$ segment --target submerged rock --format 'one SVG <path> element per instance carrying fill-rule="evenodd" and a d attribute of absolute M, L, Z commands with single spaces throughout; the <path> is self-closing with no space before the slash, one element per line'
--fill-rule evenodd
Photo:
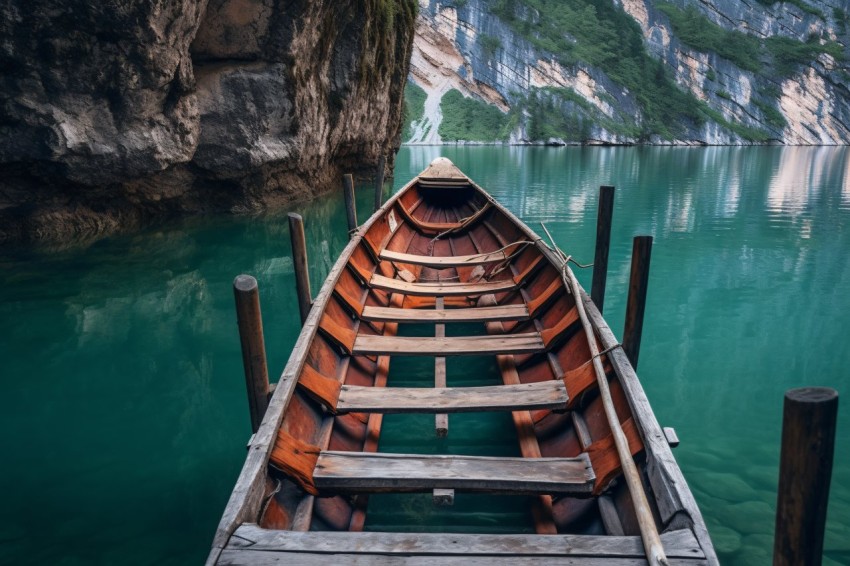
<path fill-rule="evenodd" d="M 0 221 L 0 242 L 92 237 L 170 215 L 219 210 L 255 210 L 323 192 L 335 185 L 342 171 L 372 172 L 380 154 L 392 156 L 400 141 L 402 94 L 409 63 L 416 7 L 412 0 L 366 0 L 356 3 L 281 2 L 277 0 L 185 0 L 163 3 L 150 0 L 119 0 L 103 4 L 73 0 L 11 0 L 0 6 Z"/>

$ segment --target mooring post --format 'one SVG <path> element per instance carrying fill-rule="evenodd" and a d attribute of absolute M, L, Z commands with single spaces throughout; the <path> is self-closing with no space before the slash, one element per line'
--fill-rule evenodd
<path fill-rule="evenodd" d="M 375 195 L 374 210 L 376 211 L 381 208 L 383 201 L 383 189 L 386 161 L 386 157 L 382 154 L 379 158 L 377 167 L 376 178 Z"/>
<path fill-rule="evenodd" d="M 645 236 L 634 236 L 627 304 L 622 347 L 633 367 L 637 369 L 645 309 L 653 237 Z"/>
<path fill-rule="evenodd" d="M 312 299 L 310 285 L 305 234 L 303 220 L 299 214 L 293 213 L 288 214 L 290 233 L 290 237 L 296 281 L 296 291 L 302 325 L 304 324 L 309 314 L 312 304 Z"/>
<path fill-rule="evenodd" d="M 356 207 L 353 176 L 350 174 L 345 174 L 343 177 L 343 185 L 345 204 L 347 216 L 349 232 L 350 235 L 357 229 Z"/>
<path fill-rule="evenodd" d="M 823 387 L 804 387 L 787 391 L 784 400 L 782 435 L 774 548 L 774 566 L 820 566 L 822 558 L 828 499 L 833 462 L 838 404 L 838 393 L 834 389 Z"/>
<path fill-rule="evenodd" d="M 252 429 L 256 434 L 268 406 L 269 388 L 269 381 L 265 350 L 257 281 L 254 277 L 245 274 L 237 276 L 233 284 L 236 303 L 237 321 L 240 337 Z"/>
<path fill-rule="evenodd" d="M 600 185 L 596 234 L 596 244 L 591 287 L 591 298 L 601 314 L 603 311 L 604 297 L 606 288 L 611 228 L 614 200 L 615 186 Z"/>

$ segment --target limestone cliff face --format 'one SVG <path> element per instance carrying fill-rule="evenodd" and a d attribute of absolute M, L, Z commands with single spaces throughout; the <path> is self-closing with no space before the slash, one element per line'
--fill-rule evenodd
<path fill-rule="evenodd" d="M 95 236 L 172 214 L 218 210 L 254 210 L 335 188 L 341 172 L 372 170 L 380 154 L 392 154 L 399 144 L 402 91 L 407 74 L 416 6 L 409 0 L 371 0 L 332 2 L 261 0 L 181 0 L 163 3 L 150 0 L 120 0 L 106 3 L 71 0 L 11 0 L 0 6 L 0 207 L 0 241 L 55 239 L 70 235 Z"/>
<path fill-rule="evenodd" d="M 848 69 L 850 30 L 850 2 L 843 0 L 780 2 L 721 0 L 669 0 L 666 4 L 682 11 L 691 10 L 724 30 L 741 32 L 762 40 L 769 38 L 792 39 L 800 45 L 814 37 L 834 43 L 843 53 L 843 60 L 823 52 L 786 74 L 772 73 L 770 54 L 753 63 L 766 66 L 767 72 L 745 69 L 712 51 L 692 48 L 677 36 L 669 16 L 660 8 L 661 0 L 611 0 L 639 25 L 637 33 L 650 57 L 664 64 L 665 72 L 683 92 L 689 93 L 699 120 L 679 119 L 673 136 L 633 132 L 641 127 L 645 103 L 621 82 L 612 78 L 605 70 L 580 59 L 569 64 L 534 40 L 540 23 L 551 15 L 533 7 L 537 3 L 520 0 L 488 2 L 484 0 L 420 0 L 410 79 L 428 93 L 424 116 L 409 142 L 439 142 L 440 97 L 452 88 L 506 111 L 520 109 L 523 118 L 517 121 L 508 142 L 588 143 L 735 144 L 765 143 L 806 144 L 850 144 L 850 75 Z M 529 114 L 521 106 L 529 92 L 568 88 L 571 96 L 556 103 L 558 112 L 574 116 L 586 123 L 581 139 L 535 138 L 528 133 Z M 494 5 L 512 5 L 513 21 L 508 23 Z M 636 128 L 615 127 L 635 120 Z M 624 30 L 622 41 L 630 40 Z"/>
<path fill-rule="evenodd" d="M 698 51 L 686 45 L 676 37 L 668 18 L 654 7 L 652 0 L 616 0 L 640 24 L 650 53 L 662 60 L 673 72 L 678 84 L 722 113 L 725 119 L 770 132 L 772 141 L 792 145 L 833 145 L 850 143 L 850 85 L 847 80 L 846 65 L 827 54 L 820 55 L 788 77 L 763 77 L 742 68 L 714 53 Z M 850 2 L 831 0 L 808 3 L 812 12 L 786 2 L 767 5 L 757 2 L 672 0 L 672 4 L 684 8 L 695 6 L 714 24 L 760 37 L 778 37 L 806 41 L 812 34 L 840 41 L 847 56 L 845 23 L 835 21 L 834 8 L 843 11 L 850 8 Z M 741 137 L 717 128 L 714 136 L 706 136 L 709 144 L 742 143 Z M 777 125 L 767 118 L 765 108 L 775 108 L 781 112 L 785 125 Z M 778 101 L 773 95 L 777 90 L 779 94 Z"/>
<path fill-rule="evenodd" d="M 602 114 L 614 120 L 622 120 L 637 109 L 634 99 L 601 71 L 588 65 L 579 65 L 569 68 L 563 67 L 552 54 L 539 49 L 515 33 L 499 18 L 491 14 L 486 0 L 470 0 L 461 7 L 432 0 L 420 0 L 420 13 L 416 23 L 416 32 L 411 63 L 411 80 L 427 92 L 424 120 L 415 131 L 412 143 L 439 143 L 438 126 L 442 116 L 439 108 L 442 95 L 454 88 L 468 96 L 473 96 L 507 111 L 519 96 L 534 88 L 557 87 L 570 88 L 579 93 Z M 631 140 L 594 125 L 591 136 L 595 140 L 613 143 L 626 143 Z M 500 48 L 489 49 L 479 41 L 480 37 L 497 38 Z M 527 138 L 521 123 L 511 137 L 511 142 L 521 142 Z M 536 18 L 541 16 L 525 10 L 524 17 Z M 582 111 L 572 106 L 563 110 L 578 112 Z"/>

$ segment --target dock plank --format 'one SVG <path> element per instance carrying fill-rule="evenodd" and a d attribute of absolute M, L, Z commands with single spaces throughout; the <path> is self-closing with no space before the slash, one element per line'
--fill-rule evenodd
<path fill-rule="evenodd" d="M 389 250 L 382 250 L 379 255 L 380 259 L 408 264 L 420 265 L 435 268 L 443 268 L 469 266 L 484 265 L 503 261 L 508 257 L 504 251 L 498 251 L 487 253 L 469 255 L 451 256 L 430 256 L 397 252 Z"/>
<path fill-rule="evenodd" d="M 268 566 L 275 565 L 326 566 L 330 558 L 327 554 L 237 550 L 225 550 L 221 554 L 217 564 L 224 566 Z M 566 557 L 542 557 L 507 556 L 500 558 L 516 566 L 647 566 L 647 559 L 626 557 L 622 558 Z M 334 554 L 332 563 L 356 566 L 434 566 L 435 558 L 427 556 L 420 556 L 360 554 Z M 441 556 L 438 563 L 444 566 L 494 566 L 494 557 L 476 556 L 467 557 L 459 556 Z M 706 566 L 712 564 L 704 559 L 669 559 L 669 566 Z"/>
<path fill-rule="evenodd" d="M 411 283 L 398 279 L 389 278 L 375 273 L 370 280 L 370 286 L 381 290 L 417 296 L 473 296 L 491 293 L 499 293 L 512 290 L 517 287 L 516 282 L 511 279 L 473 283 L 445 282 L 423 283 Z"/>
<path fill-rule="evenodd" d="M 425 337 L 411 337 L 359 335 L 355 339 L 352 350 L 353 355 L 404 355 L 437 356 L 506 354 L 520 354 L 535 353 L 543 350 L 545 346 L 539 333 L 509 334 L 497 336 Z"/>
<path fill-rule="evenodd" d="M 596 478 L 586 453 L 574 458 L 505 458 L 446 455 L 423 455 L 321 451 L 312 477 L 318 489 L 330 492 L 402 492 L 429 491 L 437 488 L 512 494 L 560 493 L 590 495 Z"/>
<path fill-rule="evenodd" d="M 239 550 L 326 554 L 433 556 L 445 557 L 456 556 L 462 557 L 477 556 L 498 557 L 555 557 L 644 558 L 644 550 L 639 536 L 543 535 L 512 535 L 435 533 L 400 533 L 378 532 L 351 533 L 341 532 L 295 532 L 263 529 L 254 524 L 244 524 L 237 529 L 227 548 L 231 550 Z M 702 559 L 704 555 L 691 529 L 680 529 L 660 535 L 668 558 Z"/>
<path fill-rule="evenodd" d="M 449 388 L 445 387 L 433 388 L 403 388 L 399 387 L 385 388 L 343 386 L 336 407 L 337 412 L 424 413 L 447 413 L 489 411 L 511 411 L 537 409 L 565 409 L 568 398 L 564 382 L 556 379 L 543 382 L 513 385 Z"/>
<path fill-rule="evenodd" d="M 423 323 L 459 323 L 464 322 L 519 321 L 529 319 L 529 313 L 526 305 L 522 304 L 490 307 L 466 308 L 458 308 L 441 310 L 425 309 L 412 309 L 370 306 L 363 307 L 361 318 L 369 321 L 378 322 Z"/>

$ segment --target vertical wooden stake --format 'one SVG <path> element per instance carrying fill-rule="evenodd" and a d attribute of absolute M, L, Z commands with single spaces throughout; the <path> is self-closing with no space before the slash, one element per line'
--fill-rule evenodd
<path fill-rule="evenodd" d="M 591 298 L 601 314 L 603 311 L 604 297 L 606 288 L 611 228 L 614 200 L 615 186 L 600 186 L 596 232 L 596 243 L 591 290 Z"/>
<path fill-rule="evenodd" d="M 247 275 L 239 275 L 234 281 L 233 285 L 236 303 L 237 321 L 240 337 L 251 421 L 252 431 L 256 434 L 268 406 L 269 384 L 257 281 L 254 277 Z"/>
<path fill-rule="evenodd" d="M 343 176 L 343 185 L 345 204 L 347 216 L 349 232 L 350 234 L 357 228 L 356 207 L 353 177 L 350 173 Z"/>
<path fill-rule="evenodd" d="M 374 210 L 376 211 L 381 208 L 383 201 L 383 188 L 386 163 L 386 157 L 382 154 L 378 161 L 377 170 L 375 192 Z"/>
<path fill-rule="evenodd" d="M 833 389 L 822 387 L 805 387 L 786 391 L 784 405 L 778 493 L 773 566 L 820 566 L 822 557 L 829 490 L 832 470 L 838 406 L 838 393 Z"/>
<path fill-rule="evenodd" d="M 623 349 L 632 365 L 636 370 L 638 363 L 645 309 L 653 236 L 636 236 L 633 241 L 633 246 L 630 276 L 623 341 Z"/>
<path fill-rule="evenodd" d="M 309 270 L 307 256 L 306 241 L 303 220 L 299 214 L 293 213 L 288 213 L 290 233 L 290 237 L 293 259 L 296 281 L 296 289 L 299 308 L 302 325 L 304 324 L 309 314 L 312 304 L 312 300 L 309 276 Z"/>

